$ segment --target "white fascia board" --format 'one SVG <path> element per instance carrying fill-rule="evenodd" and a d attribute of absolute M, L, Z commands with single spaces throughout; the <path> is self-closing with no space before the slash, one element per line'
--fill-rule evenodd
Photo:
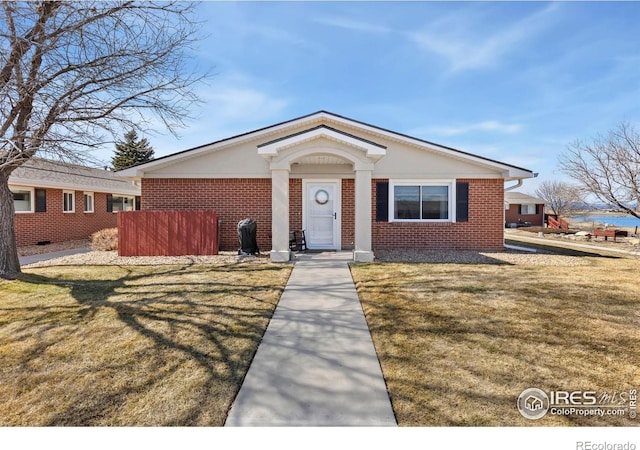
<path fill-rule="evenodd" d="M 415 138 L 331 114 L 325 111 L 321 111 L 314 114 L 302 117 L 296 120 L 289 121 L 218 141 L 171 155 L 128 169 L 117 172 L 120 176 L 132 179 L 141 179 L 147 173 L 157 169 L 172 165 L 176 162 L 196 157 L 204 153 L 216 151 L 225 147 L 279 133 L 284 130 L 297 128 L 304 124 L 311 124 L 319 122 L 337 123 L 352 129 L 363 130 L 373 134 L 459 159 L 477 164 L 481 166 L 499 170 L 503 178 L 510 180 L 526 178 L 533 178 L 533 173 L 531 171 L 477 156 L 469 153 L 444 147 Z M 386 154 L 386 150 L 352 138 L 356 146 L 365 150 L 370 157 L 379 158 Z M 283 146 L 283 141 L 279 141 L 259 148 L 258 153 L 266 158 L 277 155 L 277 148 Z M 339 139 L 346 141 L 348 137 L 339 133 Z M 308 139 L 310 134 L 304 134 L 304 139 Z"/>
<path fill-rule="evenodd" d="M 386 149 L 382 147 L 370 144 L 362 140 L 325 128 L 317 128 L 262 146 L 258 148 L 258 154 L 264 157 L 273 157 L 277 156 L 280 150 L 308 141 L 322 137 L 344 143 L 357 148 L 365 152 L 367 157 L 378 158 L 386 155 Z"/>
<path fill-rule="evenodd" d="M 535 176 L 533 172 L 527 170 L 514 167 L 506 167 L 505 173 L 504 177 L 506 181 L 519 180 L 529 178 L 534 178 Z"/>
<path fill-rule="evenodd" d="M 304 117 L 294 121 L 285 122 L 281 124 L 264 128 L 208 144 L 190 149 L 133 167 L 118 172 L 118 175 L 127 178 L 140 179 L 147 173 L 157 169 L 163 168 L 171 165 L 178 161 L 185 161 L 205 153 L 216 151 L 236 144 L 274 134 L 287 129 L 296 128 L 303 123 L 317 121 L 324 114 L 316 114 Z"/>
<path fill-rule="evenodd" d="M 12 186 L 20 187 L 58 189 L 73 191 L 84 191 L 102 193 L 107 193 L 131 196 L 140 196 L 141 192 L 140 189 L 125 190 L 123 189 L 110 189 L 106 187 L 77 184 L 70 184 L 61 182 L 49 181 L 44 181 L 12 177 L 9 184 Z"/>
<path fill-rule="evenodd" d="M 357 128 L 365 130 L 371 133 L 383 136 L 389 139 L 406 143 L 463 160 L 470 161 L 483 166 L 501 170 L 505 178 L 510 179 L 533 178 L 533 173 L 525 169 L 521 169 L 510 165 L 476 156 L 472 154 L 426 142 L 422 140 L 401 134 L 399 134 L 362 123 L 357 123 L 341 117 L 337 117 L 326 113 L 321 113 L 320 116 L 334 122 L 339 123 L 352 128 Z"/>

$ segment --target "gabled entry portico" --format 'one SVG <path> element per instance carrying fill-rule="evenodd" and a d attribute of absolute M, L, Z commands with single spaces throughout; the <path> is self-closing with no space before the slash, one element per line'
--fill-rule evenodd
<path fill-rule="evenodd" d="M 272 180 L 272 244 L 271 259 L 275 262 L 285 262 L 290 260 L 291 256 L 289 248 L 289 180 L 293 165 L 306 167 L 310 170 L 301 178 L 307 182 L 332 179 L 346 166 L 350 166 L 355 180 L 355 218 L 355 227 L 353 260 L 365 262 L 373 260 L 371 237 L 371 187 L 372 173 L 375 163 L 386 154 L 386 147 L 376 143 L 325 125 L 321 125 L 288 136 L 258 145 L 258 153 L 268 161 Z M 340 210 L 335 208 L 331 213 L 336 220 Z M 324 194 L 320 193 L 320 197 L 317 201 L 320 206 L 324 200 Z M 319 207 L 320 215 L 330 213 Z"/>

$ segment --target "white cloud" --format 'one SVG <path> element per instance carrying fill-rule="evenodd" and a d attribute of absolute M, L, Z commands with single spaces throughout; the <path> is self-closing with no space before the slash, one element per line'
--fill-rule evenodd
<path fill-rule="evenodd" d="M 203 119 L 214 123 L 232 124 L 241 121 L 260 121 L 277 115 L 286 107 L 287 103 L 285 99 L 274 97 L 267 92 L 248 86 L 235 86 L 222 89 L 214 89 L 203 94 L 202 98 L 206 103 L 205 111 Z"/>
<path fill-rule="evenodd" d="M 550 25 L 553 14 L 558 8 L 558 4 L 554 3 L 534 13 L 505 27 L 499 28 L 494 32 L 488 31 L 495 25 L 491 23 L 482 23 L 470 16 L 462 14 L 459 10 L 454 14 L 442 17 L 428 24 L 425 29 L 408 33 L 408 38 L 423 49 L 441 56 L 448 62 L 450 72 L 456 72 L 493 66 L 505 55 L 522 48 L 524 42 L 540 33 Z M 470 13 L 475 17 L 478 11 L 474 8 Z"/>
<path fill-rule="evenodd" d="M 496 121 L 483 121 L 481 122 L 455 126 L 442 126 L 424 127 L 414 130 L 413 133 L 422 135 L 429 134 L 444 136 L 455 136 L 475 132 L 493 132 L 507 134 L 515 134 L 522 130 L 522 125 L 517 123 L 509 124 Z"/>
<path fill-rule="evenodd" d="M 352 31 L 380 33 L 387 33 L 391 31 L 389 28 L 379 25 L 343 17 L 337 17 L 320 17 L 313 20 L 316 22 L 325 25 L 344 29 Z"/>
<path fill-rule="evenodd" d="M 290 103 L 289 99 L 280 96 L 276 93 L 272 92 L 270 87 L 259 80 L 236 73 L 220 79 L 214 78 L 209 86 L 204 86 L 200 89 L 199 96 L 203 103 L 197 107 L 193 113 L 196 117 L 188 122 L 186 128 L 178 131 L 178 138 L 167 133 L 159 133 L 149 138 L 156 152 L 157 157 L 205 144 L 246 132 L 277 122 L 281 119 Z"/>

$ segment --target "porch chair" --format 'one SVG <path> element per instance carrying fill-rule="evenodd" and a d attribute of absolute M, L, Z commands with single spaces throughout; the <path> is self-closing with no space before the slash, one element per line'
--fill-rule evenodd
<path fill-rule="evenodd" d="M 307 250 L 305 234 L 305 230 L 295 230 L 290 233 L 289 247 L 291 251 L 302 251 L 306 252 Z"/>

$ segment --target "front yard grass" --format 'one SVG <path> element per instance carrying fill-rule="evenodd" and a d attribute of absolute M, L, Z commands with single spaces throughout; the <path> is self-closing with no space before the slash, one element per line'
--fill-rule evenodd
<path fill-rule="evenodd" d="M 576 267 L 550 267 L 521 265 L 423 264 L 382 263 L 352 266 L 352 272 L 382 367 L 398 423 L 405 426 L 545 426 L 568 425 L 601 426 L 638 426 L 640 420 L 614 416 L 598 417 L 556 416 L 549 414 L 538 420 L 524 419 L 516 408 L 517 397 L 525 388 L 535 387 L 545 390 L 592 390 L 611 394 L 640 387 L 640 298 L 638 260 L 587 256 L 588 265 Z"/>
<path fill-rule="evenodd" d="M 291 266 L 241 264 L 229 266 L 75 266 L 29 269 L 16 281 L 0 280 L 0 426 L 222 426 L 290 273 Z"/>

